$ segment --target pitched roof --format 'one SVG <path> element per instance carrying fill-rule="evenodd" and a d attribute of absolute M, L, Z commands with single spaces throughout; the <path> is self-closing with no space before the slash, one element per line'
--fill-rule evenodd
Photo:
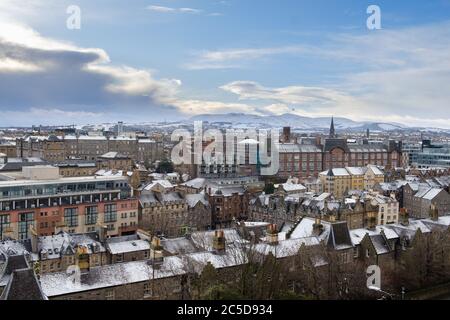
<path fill-rule="evenodd" d="M 5 288 L 0 298 L 0 300 L 47 300 L 47 298 L 42 291 L 38 280 L 34 272 L 31 268 L 25 268 L 23 269 L 18 269 L 13 271 L 8 283 Z"/>
<path fill-rule="evenodd" d="M 347 249 L 354 246 L 353 245 L 347 223 L 345 220 L 341 222 L 336 222 L 331 224 L 330 233 L 327 244 L 337 250 Z"/>
<path fill-rule="evenodd" d="M 369 236 L 370 239 L 374 247 L 377 254 L 378 255 L 389 253 L 391 250 L 391 249 L 385 238 L 380 234 L 376 234 L 378 235 L 373 235 Z"/>

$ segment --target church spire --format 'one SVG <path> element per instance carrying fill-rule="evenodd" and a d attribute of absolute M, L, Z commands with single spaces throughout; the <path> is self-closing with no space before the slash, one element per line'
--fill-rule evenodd
<path fill-rule="evenodd" d="M 332 115 L 330 130 L 329 134 L 329 138 L 336 138 L 335 128 L 334 123 L 334 118 Z"/>

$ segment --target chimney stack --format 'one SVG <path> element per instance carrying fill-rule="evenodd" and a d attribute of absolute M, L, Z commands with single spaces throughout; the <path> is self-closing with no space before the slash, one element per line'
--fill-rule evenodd
<path fill-rule="evenodd" d="M 99 240 L 102 244 L 103 243 L 106 241 L 107 237 L 107 226 L 99 224 L 98 227 L 98 232 Z"/>
<path fill-rule="evenodd" d="M 224 253 L 225 251 L 225 240 L 224 231 L 222 230 L 216 230 L 214 234 L 213 243 L 213 250 L 217 253 Z"/>
<path fill-rule="evenodd" d="M 439 212 L 437 206 L 434 204 L 432 204 L 430 208 L 430 216 L 431 220 L 436 221 L 438 221 L 439 217 Z"/>
<path fill-rule="evenodd" d="M 368 217 L 368 229 L 371 230 L 375 230 L 376 228 L 376 224 L 377 220 L 375 216 L 373 215 L 372 215 Z"/>
<path fill-rule="evenodd" d="M 323 230 L 323 226 L 321 222 L 321 218 L 319 217 L 315 219 L 315 222 L 313 226 L 313 234 L 314 236 L 318 236 L 322 234 Z"/>
<path fill-rule="evenodd" d="M 276 224 L 270 224 L 268 227 L 266 235 L 267 242 L 274 245 L 278 244 L 278 232 Z"/>
<path fill-rule="evenodd" d="M 401 224 L 404 226 L 408 226 L 409 224 L 409 214 L 407 210 L 408 209 L 403 208 L 401 209 L 400 210 L 400 214 Z"/>
<path fill-rule="evenodd" d="M 33 226 L 31 224 L 29 230 L 30 228 L 31 242 L 31 248 L 33 253 L 37 253 L 38 251 L 38 237 L 37 232 Z"/>
<path fill-rule="evenodd" d="M 285 143 L 289 143 L 291 139 L 291 128 L 289 127 L 283 127 L 283 142 Z"/>
<path fill-rule="evenodd" d="M 161 245 L 161 241 L 159 237 L 155 236 L 152 239 L 150 247 L 150 258 L 152 261 L 152 265 L 155 267 L 159 267 L 163 262 L 163 249 Z"/>

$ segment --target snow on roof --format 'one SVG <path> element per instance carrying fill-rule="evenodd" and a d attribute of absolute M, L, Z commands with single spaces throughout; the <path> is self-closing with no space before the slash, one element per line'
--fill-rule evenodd
<path fill-rule="evenodd" d="M 369 236 L 381 234 L 382 230 L 384 232 L 386 237 L 388 240 L 395 239 L 399 237 L 397 233 L 392 229 L 384 226 L 376 226 L 375 230 L 363 229 L 365 228 L 350 230 L 350 234 L 352 242 L 355 245 L 359 245 L 362 240 L 367 233 Z"/>
<path fill-rule="evenodd" d="M 371 235 L 370 238 L 373 245 L 377 254 L 379 255 L 387 253 L 391 251 L 391 250 L 388 244 L 385 240 L 382 235 Z"/>
<path fill-rule="evenodd" d="M 141 139 L 137 141 L 139 142 L 137 143 L 156 143 L 156 142 L 155 140 L 147 139 Z"/>
<path fill-rule="evenodd" d="M 128 158 L 128 157 L 118 152 L 112 151 L 110 152 L 108 152 L 102 155 L 101 156 L 100 158 L 112 159 L 119 158 Z"/>
<path fill-rule="evenodd" d="M 217 269 L 236 266 L 244 264 L 248 262 L 248 258 L 244 251 L 240 249 L 236 248 L 227 248 L 224 253 L 220 254 L 213 253 L 208 251 L 204 252 L 191 253 L 186 255 L 186 259 L 191 261 L 195 264 L 194 268 L 197 272 L 201 272 L 205 266 L 209 263 L 213 265 Z"/>
<path fill-rule="evenodd" d="M 336 168 L 332 169 L 334 175 L 337 176 L 347 176 L 349 175 L 348 171 L 344 168 Z"/>
<path fill-rule="evenodd" d="M 103 141 L 108 139 L 104 136 L 96 136 L 80 135 L 77 139 L 77 136 L 69 135 L 68 135 L 63 138 L 66 140 L 77 140 L 75 139 L 82 140 L 99 140 Z"/>
<path fill-rule="evenodd" d="M 206 179 L 202 178 L 197 178 L 186 182 L 181 185 L 186 186 L 191 188 L 200 189 L 204 187 L 206 182 Z"/>
<path fill-rule="evenodd" d="M 443 189 L 438 188 L 434 188 L 430 190 L 423 196 L 423 199 L 430 200 L 432 200 L 441 193 Z"/>
<path fill-rule="evenodd" d="M 303 238 L 291 239 L 280 241 L 276 245 L 264 243 L 260 243 L 252 247 L 255 251 L 260 253 L 264 255 L 271 253 L 277 258 L 281 258 L 297 255 L 302 245 L 308 246 L 319 245 L 320 243 L 317 237 L 305 237 Z"/>
<path fill-rule="evenodd" d="M 166 189 L 170 189 L 174 187 L 172 183 L 166 180 L 155 180 L 144 188 L 146 190 L 151 190 L 157 185 L 159 185 Z"/>
<path fill-rule="evenodd" d="M 308 217 L 304 217 L 300 222 L 295 228 L 291 234 L 290 239 L 301 238 L 307 238 L 312 236 L 313 234 L 313 226 L 315 223 L 315 219 Z M 323 240 L 327 238 L 330 232 L 330 225 L 328 222 L 322 221 L 323 228 L 323 232 L 317 237 L 321 240 Z"/>
<path fill-rule="evenodd" d="M 108 241 L 109 239 L 107 241 L 107 249 L 112 255 L 139 251 L 150 250 L 150 245 L 148 241 L 137 239 L 139 240 L 117 241 Z"/>
<path fill-rule="evenodd" d="M 390 224 L 385 226 L 395 231 L 399 236 L 405 236 L 410 239 L 415 235 L 416 231 L 420 229 L 422 233 L 427 233 L 431 232 L 431 229 L 425 224 L 424 224 L 422 220 L 419 220 L 409 219 L 409 223 L 408 225 L 398 224 Z"/>
<path fill-rule="evenodd" d="M 97 176 L 102 176 L 106 177 L 107 176 L 116 177 L 123 176 L 123 170 L 108 170 L 102 169 L 95 172 L 96 177 Z M 133 172 L 131 171 L 127 171 L 126 174 L 128 176 L 132 176 Z"/>
<path fill-rule="evenodd" d="M 163 193 L 159 194 L 161 203 L 162 202 L 165 203 L 177 202 L 184 201 L 184 200 L 178 192 L 170 192 L 168 193 Z"/>
<path fill-rule="evenodd" d="M 106 250 L 100 242 L 96 240 L 96 233 L 76 234 L 71 234 L 64 232 L 62 232 L 55 235 L 47 236 L 43 236 L 38 238 L 38 252 L 43 252 L 47 253 L 47 259 L 55 259 L 60 257 L 63 252 L 67 249 L 71 250 L 79 246 L 85 247 L 88 251 L 88 253 L 92 253 L 95 245 L 99 253 L 100 252 L 105 252 Z"/>
<path fill-rule="evenodd" d="M 111 137 L 110 140 L 123 141 L 136 141 L 136 138 L 131 137 L 127 136 L 114 136 L 116 137 Z"/>
<path fill-rule="evenodd" d="M 245 221 L 244 223 L 245 227 L 250 227 L 248 228 L 255 227 L 266 227 L 271 224 L 268 222 L 259 222 L 249 221 Z"/>
<path fill-rule="evenodd" d="M 346 167 L 346 170 L 352 175 L 364 175 L 367 170 L 367 168 L 365 167 Z"/>
<path fill-rule="evenodd" d="M 332 195 L 329 193 L 323 193 L 319 195 L 314 197 L 314 200 L 321 201 L 323 201 Z"/>
<path fill-rule="evenodd" d="M 21 255 L 29 253 L 29 252 L 24 243 L 25 242 L 14 240 L 4 240 L 0 241 L 0 257 L 2 252 L 4 254 L 7 256 L 16 255 Z"/>
<path fill-rule="evenodd" d="M 422 220 L 422 222 L 426 223 L 430 223 L 439 224 L 445 226 L 450 226 L 450 215 L 445 215 L 447 216 L 440 216 L 437 221 L 436 221 L 429 219 Z"/>
<path fill-rule="evenodd" d="M 428 187 L 422 188 L 424 187 L 420 188 L 420 186 L 417 192 L 414 196 L 420 198 L 424 197 L 424 196 L 432 189 Z"/>
<path fill-rule="evenodd" d="M 213 249 L 213 240 L 215 231 L 201 231 L 192 233 L 191 238 L 195 246 L 205 249 L 203 250 L 212 251 Z M 240 241 L 241 239 L 236 229 L 223 229 L 225 238 L 226 246 L 234 245 L 235 241 Z"/>
<path fill-rule="evenodd" d="M 204 205 L 208 205 L 208 201 L 207 200 L 203 194 L 186 194 L 185 197 L 185 199 L 189 207 L 193 208 L 199 202 L 203 203 Z"/>
<path fill-rule="evenodd" d="M 384 173 L 376 166 L 372 165 L 368 165 L 368 168 L 372 170 L 372 172 L 376 175 L 384 175 Z"/>
<path fill-rule="evenodd" d="M 180 254 L 193 253 L 197 251 L 198 251 L 191 240 L 184 237 L 179 238 L 161 239 L 161 245 L 165 251 L 169 252 L 171 254 L 175 254 L 173 255 Z"/>
<path fill-rule="evenodd" d="M 291 182 L 286 182 L 288 183 L 281 184 L 282 188 L 287 192 L 298 191 L 302 191 L 306 190 L 306 187 L 301 184 L 295 184 Z"/>
<path fill-rule="evenodd" d="M 183 262 L 179 257 L 173 256 L 164 258 L 163 263 L 159 268 L 152 269 L 151 262 L 145 261 L 138 261 L 115 264 L 92 268 L 87 274 L 83 274 L 79 283 L 73 281 L 73 276 L 65 272 L 50 273 L 41 275 L 40 280 L 43 292 L 49 297 L 110 287 L 146 281 L 153 279 L 160 279 L 185 274 Z"/>
<path fill-rule="evenodd" d="M 150 191 L 145 191 L 141 193 L 139 197 L 139 202 L 140 200 L 141 205 L 144 204 L 148 203 L 149 204 L 155 203 L 159 203 L 158 199 L 156 197 L 154 192 Z"/>

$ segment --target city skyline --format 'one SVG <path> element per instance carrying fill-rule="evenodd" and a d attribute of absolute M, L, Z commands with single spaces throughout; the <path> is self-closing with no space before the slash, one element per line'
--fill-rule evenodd
<path fill-rule="evenodd" d="M 234 112 L 262 115 L 277 115 L 287 113 L 315 117 L 336 115 L 359 121 L 394 122 L 416 127 L 450 128 L 448 112 L 449 93 L 441 87 L 450 80 L 450 2 L 445 0 L 428 1 L 424 3 L 349 1 L 330 2 L 283 1 L 283 7 L 273 0 L 260 3 L 249 1 L 135 1 L 131 4 L 115 1 L 51 1 L 29 0 L 21 2 L 6 0 L 0 4 L 0 109 L 3 115 L 0 126 L 80 124 L 122 121 L 131 122 L 147 122 L 184 119 L 197 114 L 218 114 Z M 366 11 L 370 4 L 377 4 L 381 10 L 382 30 L 367 30 L 366 21 L 369 16 Z M 81 10 L 81 27 L 78 31 L 66 28 L 67 8 L 76 4 Z"/>

